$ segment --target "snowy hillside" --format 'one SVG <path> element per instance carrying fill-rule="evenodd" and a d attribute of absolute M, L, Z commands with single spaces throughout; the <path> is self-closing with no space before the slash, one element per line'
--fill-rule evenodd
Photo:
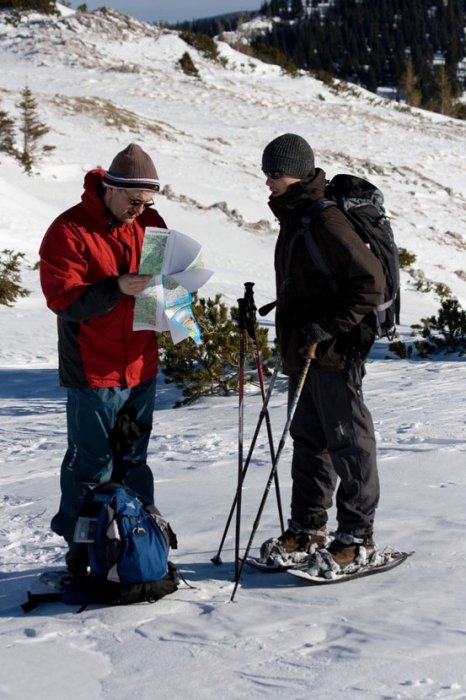
<path fill-rule="evenodd" d="M 205 265 L 215 273 L 202 292 L 208 296 L 220 292 L 229 304 L 243 294 L 244 281 L 254 281 L 257 305 L 274 299 L 273 249 L 277 235 L 260 166 L 264 145 L 287 130 L 307 137 L 328 176 L 349 171 L 369 178 L 382 189 L 399 245 L 417 256 L 412 270 L 403 273 L 401 334 L 408 339 L 411 324 L 438 309 L 436 294 L 416 292 L 415 281 L 421 272 L 429 280 L 448 285 L 464 306 L 466 302 L 466 123 L 396 105 L 354 87 L 330 88 L 308 76 L 292 78 L 219 42 L 220 61 L 208 60 L 174 33 L 108 10 L 77 14 L 65 7 L 61 18 L 33 16 L 14 27 L 0 12 L 0 108 L 17 117 L 21 90 L 27 85 L 37 101 L 40 118 L 51 128 L 43 142 L 56 147 L 28 177 L 13 159 L 0 153 L 0 247 L 23 251 L 28 259 L 22 282 L 32 293 L 12 308 L 0 307 L 2 338 L 0 345 L 0 572 L 1 698 L 129 699 L 202 698 L 332 698 L 369 699 L 466 698 L 464 573 L 466 568 L 465 513 L 466 392 L 464 359 L 445 357 L 435 362 L 384 360 L 386 345 L 379 341 L 369 362 L 365 390 L 378 434 L 382 496 L 375 532 L 379 543 L 417 551 L 398 571 L 332 588 L 310 589 L 285 575 L 267 576 L 246 571 L 234 604 L 228 604 L 233 586 L 233 531 L 227 541 L 221 567 L 212 566 L 236 485 L 237 453 L 237 398 L 204 400 L 188 408 L 172 410 L 173 390 L 160 382 L 150 454 L 159 505 L 177 532 L 181 547 L 173 558 L 195 589 L 184 588 L 156 605 L 88 610 L 78 616 L 65 606 L 47 606 L 25 617 L 19 606 L 43 569 L 63 564 L 64 544 L 48 528 L 59 499 L 59 469 L 66 442 L 63 391 L 57 386 L 55 317 L 45 308 L 35 267 L 41 238 L 53 217 L 80 199 L 84 172 L 98 165 L 107 166 L 117 151 L 134 140 L 154 157 L 163 188 L 155 203 L 170 227 L 192 236 L 202 244 Z M 269 471 L 267 435 L 262 435 L 244 488 L 244 545 L 247 540 Z M 278 441 L 285 419 L 285 381 L 280 381 L 271 403 L 271 421 Z M 255 544 L 277 532 L 278 522 L 272 492 Z M 246 398 L 246 442 L 250 439 L 260 408 L 259 393 L 251 389 Z M 290 495 L 288 443 L 279 470 L 286 512 Z M 199 71 L 199 78 L 185 76 L 177 62 L 187 50 Z"/>

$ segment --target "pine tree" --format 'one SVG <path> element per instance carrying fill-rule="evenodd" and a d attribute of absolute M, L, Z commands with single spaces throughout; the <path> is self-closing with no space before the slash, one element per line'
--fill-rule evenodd
<path fill-rule="evenodd" d="M 16 155 L 15 144 L 15 135 L 14 120 L 4 110 L 0 110 L 0 151 L 5 152 L 11 155 Z"/>
<path fill-rule="evenodd" d="M 374 91 L 380 85 L 399 86 L 405 70 L 406 55 L 410 56 L 417 80 L 416 89 L 421 92 L 421 104 L 426 105 L 439 93 L 433 63 L 434 53 L 441 52 L 445 58 L 445 66 L 453 96 L 459 96 L 460 87 L 456 73 L 458 62 L 464 57 L 466 40 L 464 35 L 466 0 L 384 0 L 379 2 L 372 0 L 335 0 L 327 5 L 325 14 L 321 14 L 318 0 L 272 0 L 262 5 L 261 12 L 269 16 L 278 16 L 281 20 L 255 41 L 282 52 L 299 67 L 312 71 L 324 69 L 339 78 L 357 82 Z M 304 7 L 314 9 L 309 17 L 304 11 Z M 419 97 L 413 92 L 413 100 Z"/>
<path fill-rule="evenodd" d="M 421 103 L 422 96 L 420 91 L 417 86 L 417 79 L 415 74 L 412 60 L 408 59 L 406 63 L 406 67 L 400 82 L 400 89 L 404 94 L 407 105 L 418 107 Z"/>
<path fill-rule="evenodd" d="M 21 111 L 21 124 L 20 129 L 23 138 L 22 149 L 19 155 L 19 159 L 26 173 L 30 174 L 33 166 L 37 161 L 40 152 L 50 151 L 53 147 L 49 146 L 44 146 L 39 149 L 39 142 L 41 138 L 47 134 L 50 130 L 45 124 L 40 121 L 37 112 L 37 102 L 34 98 L 29 88 L 26 86 L 21 93 L 22 99 L 17 105 Z"/>
<path fill-rule="evenodd" d="M 291 18 L 295 19 L 299 19 L 303 17 L 304 16 L 304 12 L 302 0 L 292 0 L 291 5 L 290 12 Z"/>
<path fill-rule="evenodd" d="M 440 65 L 435 72 L 434 96 L 430 104 L 432 110 L 447 116 L 451 116 L 455 114 L 455 108 L 451 83 L 444 65 Z"/>
<path fill-rule="evenodd" d="M 0 254 L 0 304 L 11 307 L 18 297 L 24 297 L 30 294 L 29 290 L 21 287 L 20 266 L 21 261 L 24 257 L 24 253 L 15 252 L 9 249 L 4 249 Z"/>
<path fill-rule="evenodd" d="M 269 4 L 269 10 L 267 14 L 270 16 L 280 16 L 286 9 L 286 3 L 284 6 L 283 0 L 272 0 Z"/>

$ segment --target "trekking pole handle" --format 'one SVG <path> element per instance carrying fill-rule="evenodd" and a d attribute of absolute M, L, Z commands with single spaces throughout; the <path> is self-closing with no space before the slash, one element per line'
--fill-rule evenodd
<path fill-rule="evenodd" d="M 245 308 L 245 327 L 249 335 L 254 342 L 256 339 L 256 334 L 255 330 L 256 322 L 256 307 L 254 301 L 254 293 L 253 291 L 254 283 L 250 282 L 244 282 L 245 292 L 244 291 Z"/>
<path fill-rule="evenodd" d="M 252 298 L 253 296 L 253 288 L 255 283 L 251 282 L 246 282 L 244 283 L 245 291 L 245 297 L 251 296 Z"/>
<path fill-rule="evenodd" d="M 238 307 L 238 327 L 242 332 L 245 328 L 245 299 L 243 298 L 239 298 L 237 299 Z"/>

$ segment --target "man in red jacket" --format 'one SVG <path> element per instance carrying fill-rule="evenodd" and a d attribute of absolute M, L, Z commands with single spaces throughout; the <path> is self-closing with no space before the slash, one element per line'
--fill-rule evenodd
<path fill-rule="evenodd" d="M 147 286 L 150 276 L 138 274 L 145 226 L 166 228 L 165 222 L 152 207 L 154 194 L 160 190 L 158 174 L 151 158 L 137 144 L 131 144 L 114 157 L 108 170 L 94 169 L 86 174 L 81 202 L 61 214 L 48 228 L 40 248 L 40 267 L 41 285 L 49 308 L 57 315 L 60 384 L 67 388 L 67 420 L 68 448 L 61 467 L 61 498 L 59 510 L 51 522 L 52 530 L 65 538 L 69 546 L 67 561 L 71 571 L 77 547 L 72 543 L 77 509 L 85 490 L 111 480 L 122 482 L 153 502 L 153 475 L 147 463 L 147 452 L 152 423 L 158 355 L 156 334 L 151 331 L 132 331 L 135 297 Z"/>

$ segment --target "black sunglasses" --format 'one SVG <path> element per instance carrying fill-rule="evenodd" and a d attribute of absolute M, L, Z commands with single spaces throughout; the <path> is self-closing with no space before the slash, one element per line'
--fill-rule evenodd
<path fill-rule="evenodd" d="M 152 200 L 151 200 L 147 202 L 137 199 L 132 199 L 129 194 L 126 190 L 122 190 L 124 191 L 129 203 L 131 206 L 139 208 L 144 207 L 144 209 L 150 208 L 150 207 L 154 205 L 154 201 Z"/>
<path fill-rule="evenodd" d="M 269 172 L 263 171 L 264 175 L 268 178 L 273 180 L 277 180 L 281 178 L 285 175 L 285 173 L 281 171 L 273 171 Z"/>

